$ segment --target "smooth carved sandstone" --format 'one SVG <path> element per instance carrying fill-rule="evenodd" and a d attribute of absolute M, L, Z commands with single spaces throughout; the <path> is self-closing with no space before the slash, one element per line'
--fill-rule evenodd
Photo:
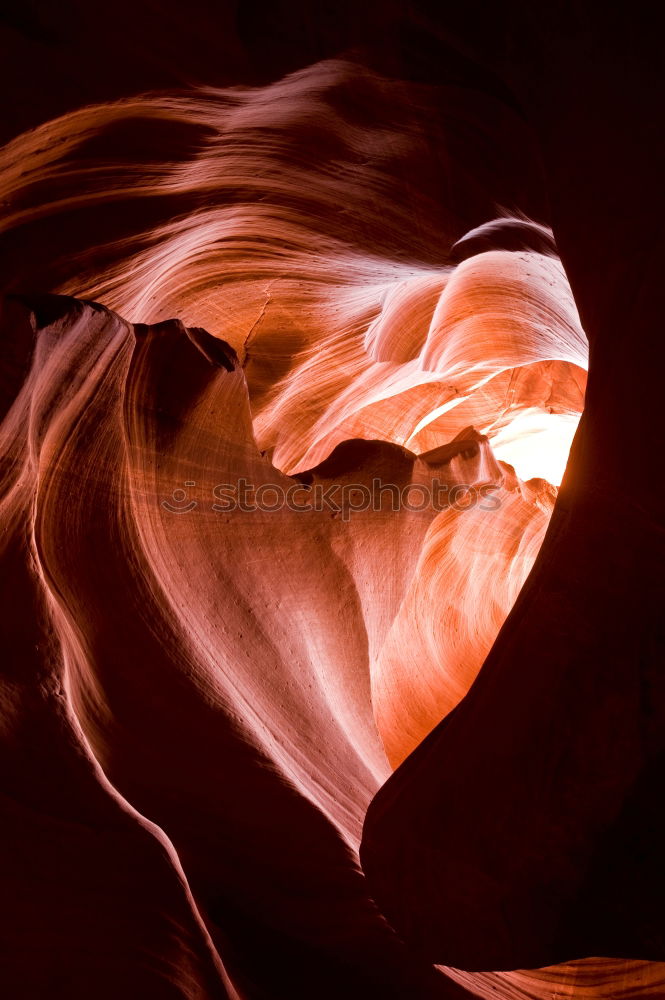
<path fill-rule="evenodd" d="M 484 5 L 339 7 L 334 44 L 321 42 L 327 8 L 244 4 L 226 18 L 224 5 L 158 6 L 80 12 L 74 0 L 68 28 L 14 18 L 12 44 L 27 93 L 47 75 L 54 92 L 10 109 L 19 133 L 0 152 L 0 565 L 0 778 L 2 893 L 0 992 L 15 1000 L 40 998 L 294 1000 L 354 998 L 528 1000 L 662 1000 L 665 990 L 663 927 L 663 477 L 657 437 L 662 421 L 662 158 L 658 150 L 659 60 L 640 13 Z M 272 64 L 261 29 L 304 51 Z M 68 30 L 91 43 L 62 50 Z"/>

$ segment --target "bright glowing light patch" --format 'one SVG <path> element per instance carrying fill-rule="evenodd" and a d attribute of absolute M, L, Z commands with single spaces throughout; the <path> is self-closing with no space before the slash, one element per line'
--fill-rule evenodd
<path fill-rule="evenodd" d="M 497 458 L 512 465 L 519 477 L 525 481 L 535 477 L 544 479 L 556 486 L 560 485 L 566 466 L 573 438 L 579 422 L 579 414 L 554 414 L 538 409 L 526 409 L 494 436 L 490 435 L 493 450 Z"/>

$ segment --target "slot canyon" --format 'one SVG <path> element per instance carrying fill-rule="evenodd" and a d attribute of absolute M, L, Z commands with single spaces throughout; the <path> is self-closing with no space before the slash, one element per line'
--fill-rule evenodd
<path fill-rule="evenodd" d="M 4 4 L 0 168 L 0 612 L 3 652 L 0 673 L 0 996 L 18 1000 L 665 1000 L 665 536 L 661 463 L 665 177 L 663 41 L 655 4 L 485 2 L 240 0 L 118 0 L 113 7 L 29 2 Z"/>

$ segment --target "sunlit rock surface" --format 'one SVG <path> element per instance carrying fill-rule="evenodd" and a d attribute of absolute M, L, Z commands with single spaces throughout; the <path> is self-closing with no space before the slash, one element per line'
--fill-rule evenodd
<path fill-rule="evenodd" d="M 587 347 L 569 287 L 547 228 L 510 217 L 489 222 L 497 208 L 479 186 L 487 163 L 466 164 L 475 143 L 496 143 L 496 175 L 506 171 L 496 133 L 500 126 L 518 143 L 526 143 L 518 117 L 464 91 L 400 84 L 346 62 L 333 61 L 308 68 L 264 89 L 203 92 L 195 96 L 145 97 L 75 112 L 15 140 L 0 159 L 0 193 L 6 206 L 2 225 L 7 231 L 6 285 L 23 291 L 26 271 L 44 287 L 99 301 L 138 322 L 156 322 L 174 315 L 227 340 L 245 360 L 259 445 L 287 473 L 313 467 L 340 442 L 353 437 L 389 439 L 420 453 L 448 441 L 469 425 L 500 440 L 500 458 L 524 468 L 523 476 L 560 479 L 583 400 Z M 59 250 L 44 257 L 31 241 L 57 230 Z M 457 116 L 474 126 L 472 149 L 459 145 Z M 452 196 L 442 203 L 435 164 L 447 174 Z M 486 204 L 488 224 L 469 231 L 464 226 Z M 520 176 L 509 176 L 503 186 L 518 186 Z M 510 432 L 517 415 L 523 421 L 517 434 Z"/>
<path fill-rule="evenodd" d="M 18 679 L 6 687 L 6 738 L 36 740 L 35 763 L 54 772 L 47 785 L 81 783 L 68 820 L 77 827 L 86 822 L 87 793 L 125 821 L 126 836 L 163 859 L 159 891 L 167 899 L 180 885 L 182 863 L 202 909 L 228 945 L 231 968 L 252 984 L 256 971 L 235 968 L 245 935 L 257 923 L 284 938 L 281 970 L 271 970 L 271 989 L 282 990 L 294 975 L 302 990 L 315 960 L 352 965 L 351 983 L 379 981 L 385 994 L 408 987 L 428 995 L 456 995 L 440 974 L 419 967 L 385 926 L 364 888 L 356 853 L 366 806 L 390 771 L 384 745 L 392 759 L 401 759 L 468 685 L 485 651 L 437 653 L 436 636 L 421 668 L 434 693 L 414 694 L 395 664 L 395 644 L 417 649 L 436 590 L 460 589 L 459 626 L 473 633 L 474 603 L 465 592 L 474 573 L 453 554 L 466 532 L 512 538 L 505 558 L 518 586 L 535 555 L 519 541 L 523 530 L 542 535 L 552 503 L 552 488 L 538 482 L 527 488 L 492 457 L 488 441 L 473 432 L 420 458 L 391 442 L 348 442 L 308 475 L 289 480 L 260 453 L 253 439 L 245 378 L 230 347 L 199 330 L 187 330 L 177 320 L 152 327 L 132 326 L 105 308 L 47 296 L 32 304 L 8 301 L 3 334 L 26 352 L 18 364 L 30 370 L 3 424 L 3 451 L 7 456 L 3 498 L 8 585 L 31 594 L 27 607 L 6 604 Z M 179 969 L 178 948 L 192 950 L 196 983 L 216 971 L 197 908 L 181 885 L 182 909 L 200 943 L 158 938 L 154 947 Z M 296 509 L 226 510 L 224 486 L 244 478 L 256 489 L 295 489 Z M 396 511 L 390 490 L 367 510 L 359 509 L 354 491 L 377 480 L 414 496 Z M 330 491 L 339 509 L 303 509 L 319 484 Z M 114 907 L 120 920 L 125 890 L 111 879 L 106 918 Z M 431 567 L 433 545 L 449 567 L 445 589 Z M 47 831 L 54 821 L 36 786 L 29 790 Z M 415 714 L 411 727 L 397 726 L 393 717 L 398 700 Z M 113 864 L 113 846 L 102 841 L 96 850 L 104 872 Z M 152 902 L 161 921 L 176 917 L 159 895 Z M 422 504 L 436 476 L 442 499 Z M 143 976 L 169 977 L 146 958 Z M 492 585 L 479 575 L 475 585 L 492 602 Z M 457 507 L 446 502 L 446 491 L 460 487 Z M 331 972 L 330 996 L 339 988 L 341 972 Z M 84 917 L 74 908 L 72 935 Z M 490 644 L 497 612 L 485 626 Z M 146 916 L 146 935 L 159 934 Z"/>
<path fill-rule="evenodd" d="M 90 90 L 100 105 L 53 93 L 54 109 L 0 150 L 2 473 L 0 501 L 3 664 L 0 674 L 3 886 L 0 986 L 11 998 L 430 998 L 659 1000 L 665 993 L 662 917 L 662 471 L 653 429 L 660 426 L 662 365 L 658 194 L 663 174 L 653 148 L 652 59 L 624 73 L 594 33 L 615 30 L 612 10 L 598 27 L 583 13 L 514 9 L 496 14 L 420 12 L 411 35 L 391 11 L 342 12 L 341 23 L 366 18 L 362 51 L 328 43 L 246 88 L 222 86 L 210 40 L 224 37 L 230 77 L 255 82 L 230 22 L 183 58 L 187 89 L 174 90 L 179 46 L 198 32 L 195 16 L 175 41 L 179 11 L 148 19 L 138 3 L 126 31 L 122 5 L 94 41 L 135 55 L 154 33 L 145 71 L 131 61 L 123 87 L 108 83 L 121 59 L 69 61 L 70 87 L 98 61 L 108 81 Z M 259 18 L 286 33 L 301 21 L 278 4 Z M 243 511 L 228 500 L 242 481 L 263 501 Z M 21 65 L 43 75 L 42 51 Z M 170 92 L 126 96 L 166 84 Z M 48 30 L 32 40 L 48 51 Z"/>

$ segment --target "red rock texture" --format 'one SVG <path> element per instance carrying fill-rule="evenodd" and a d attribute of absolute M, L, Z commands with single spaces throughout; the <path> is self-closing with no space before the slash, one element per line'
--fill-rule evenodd
<path fill-rule="evenodd" d="M 13 998 L 450 998 L 657 1000 L 665 995 L 663 924 L 663 479 L 656 438 L 662 414 L 662 146 L 657 125 L 663 86 L 649 12 L 507 5 L 334 5 L 334 14 L 293 3 L 230 5 L 121 4 L 111 18 L 71 1 L 53 16 L 40 7 L 7 12 L 6 90 L 24 94 L 7 115 L 0 158 L 0 419 L 0 622 L 1 991 Z M 230 509 L 228 492 L 244 481 L 264 494 L 262 509 Z M 333 493 L 332 504 L 304 510 L 304 501 Z"/>

